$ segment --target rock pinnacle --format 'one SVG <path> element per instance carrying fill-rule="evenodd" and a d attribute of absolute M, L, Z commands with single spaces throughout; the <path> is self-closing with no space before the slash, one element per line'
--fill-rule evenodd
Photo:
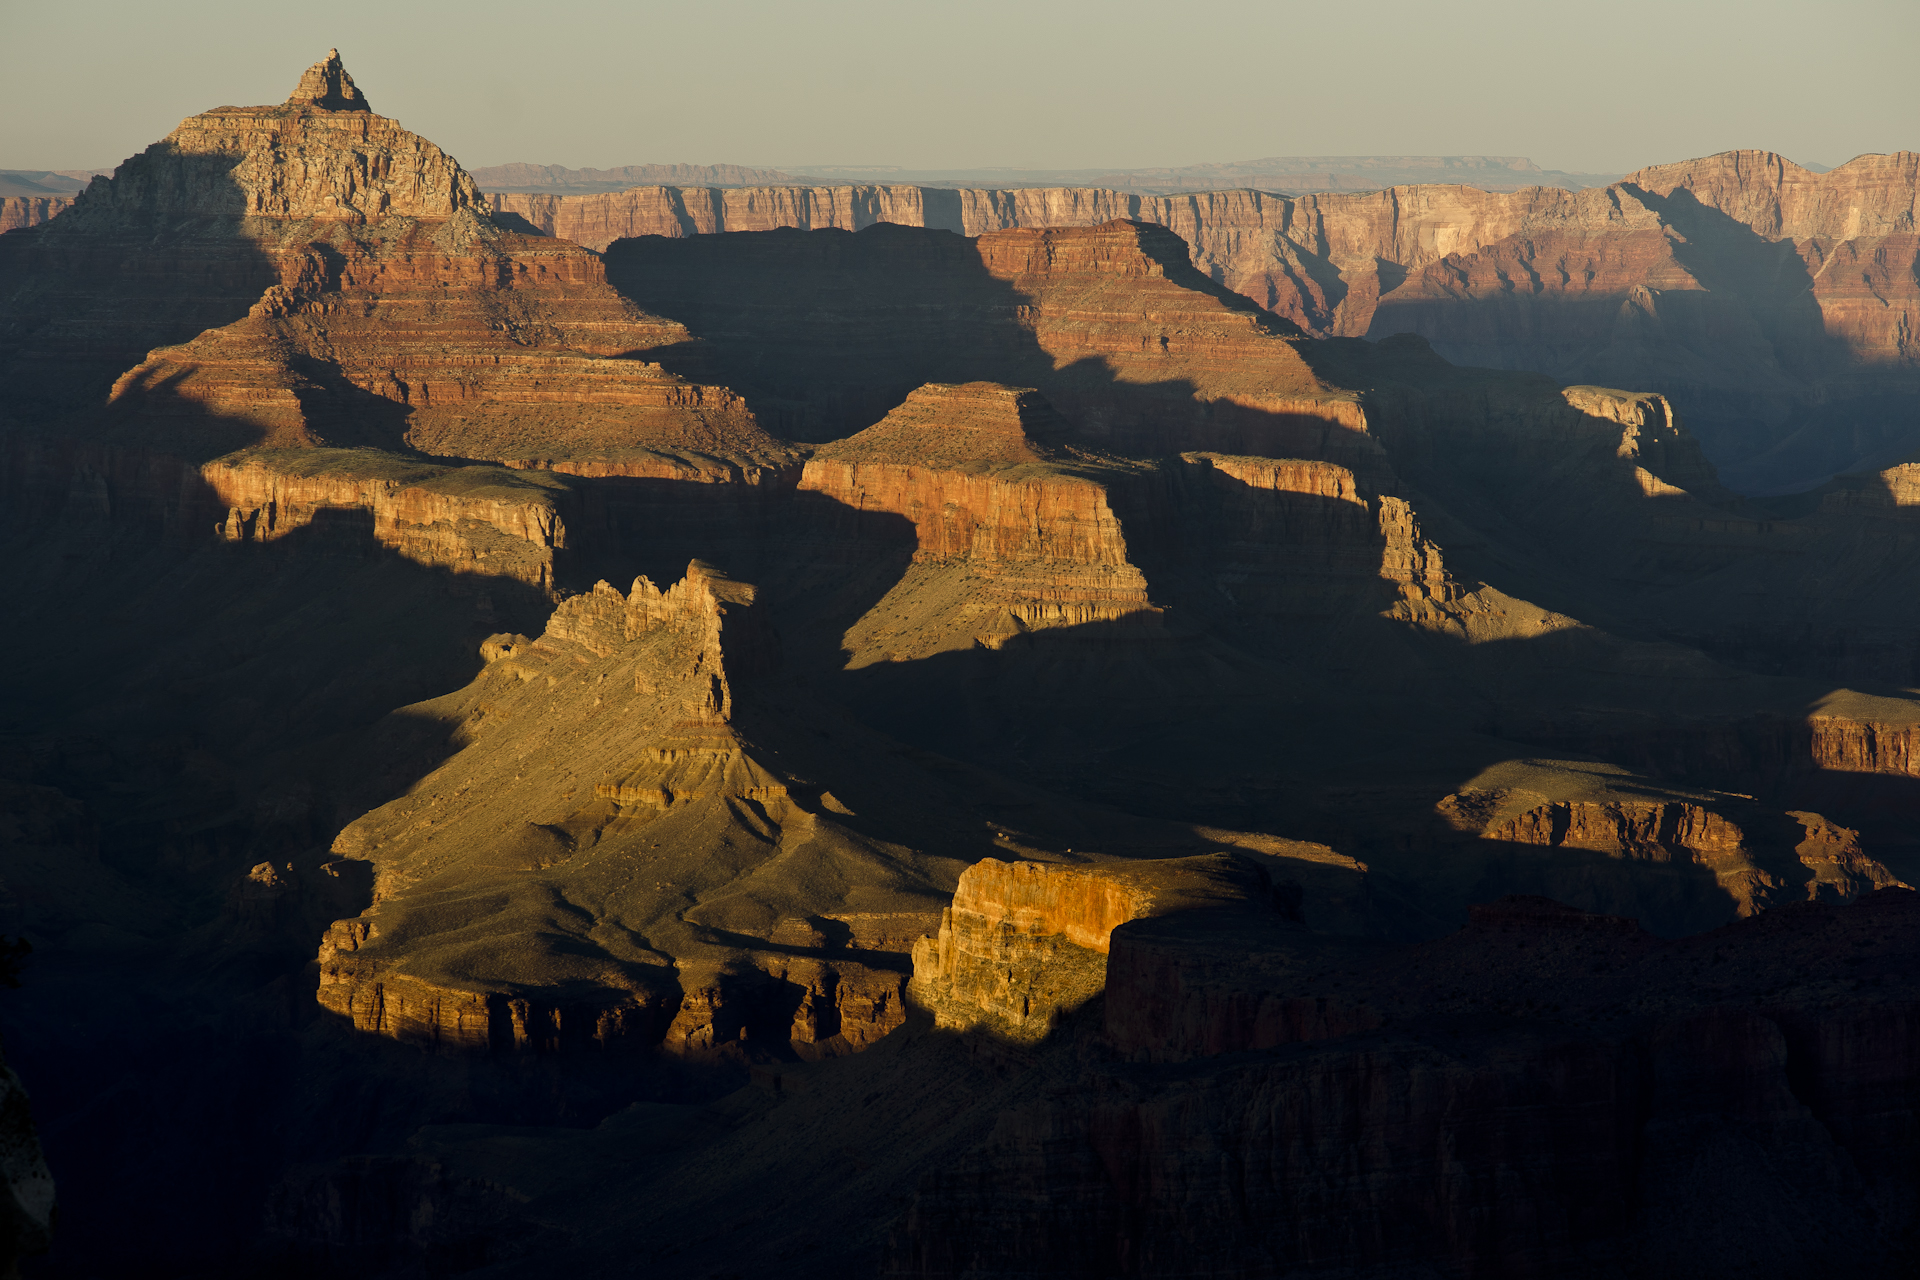
<path fill-rule="evenodd" d="M 288 100 L 289 105 L 304 105 L 332 111 L 372 111 L 366 99 L 345 70 L 337 49 L 330 49 L 325 59 L 313 65 L 302 76 L 297 87 Z"/>

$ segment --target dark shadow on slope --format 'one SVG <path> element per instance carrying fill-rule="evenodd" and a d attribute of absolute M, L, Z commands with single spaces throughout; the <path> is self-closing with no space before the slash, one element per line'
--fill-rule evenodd
<path fill-rule="evenodd" d="M 151 349 L 185 342 L 199 333 L 238 320 L 282 273 L 274 254 L 245 235 L 245 196 L 230 174 L 242 156 L 177 156 L 158 143 L 122 165 L 116 177 L 88 188 L 59 219 L 0 238 L 0 389 L 7 415 L 20 422 L 49 422 L 103 405 L 116 377 L 140 363 Z"/>
<path fill-rule="evenodd" d="M 520 214 L 512 211 L 495 210 L 488 215 L 492 223 L 501 230 L 515 234 L 545 238 L 551 238 L 550 233 Z"/>
<path fill-rule="evenodd" d="M 307 356 L 295 356 L 289 364 L 307 383 L 295 393 L 312 432 L 331 447 L 372 448 L 404 455 L 420 455 L 407 442 L 408 423 L 413 411 L 409 406 L 362 389 L 347 380 L 336 363 Z"/>
<path fill-rule="evenodd" d="M 798 469 L 760 484 L 633 477 L 564 477 L 569 494 L 566 514 L 568 544 L 559 582 L 566 591 L 584 591 L 601 578 L 626 592 L 639 575 L 664 588 L 679 580 L 691 559 L 707 560 L 765 591 L 781 588 L 789 575 L 806 569 L 782 534 L 792 506 L 809 504 L 810 495 L 795 493 Z"/>
<path fill-rule="evenodd" d="M 1184 379 L 1119 380 L 1107 359 L 1087 355 L 1064 366 L 1044 349 L 1033 327 L 1033 299 L 987 270 L 975 241 L 921 228 L 877 224 L 860 232 L 777 230 L 679 238 L 643 237 L 618 241 L 607 251 L 608 281 L 643 309 L 685 322 L 701 341 L 684 354 L 651 352 L 684 376 L 718 379 L 746 396 L 763 426 L 792 439 L 819 441 L 842 438 L 877 422 L 920 384 L 984 380 L 1040 388 L 1092 444 L 1141 454 L 1175 448 L 1232 447 L 1269 433 L 1286 442 L 1263 449 L 1248 443 L 1242 451 L 1305 450 L 1307 437 L 1324 435 L 1333 424 L 1305 413 L 1279 414 L 1228 402 L 1199 403 Z M 1218 302 L 1278 338 L 1298 332 L 1293 325 L 1207 279 L 1191 266 L 1179 237 L 1155 227 L 1141 248 L 1175 284 Z"/>
<path fill-rule="evenodd" d="M 65 1232 L 41 1274 L 250 1274 L 246 1253 L 265 1193 L 287 1162 L 380 1146 L 432 1116 L 588 1123 L 647 1089 L 703 1089 L 700 1079 L 637 1079 L 630 1065 L 567 1069 L 535 1062 L 448 1068 L 409 1050 L 327 1031 L 306 968 L 325 924 L 364 908 L 371 885 L 325 851 L 340 823 L 408 787 L 453 751 L 452 725 L 391 710 L 462 686 L 479 667 L 478 641 L 494 631 L 540 631 L 551 597 L 523 582 L 423 567 L 379 544 L 368 511 L 324 510 L 312 525 L 265 543 L 219 544 L 211 535 L 220 504 L 180 461 L 122 452 L 74 450 L 39 458 L 12 478 L 45 486 L 7 530 L 8 597 L 33 625 L 10 628 L 4 654 L 16 683 L 5 726 L 29 785 L 77 798 L 99 828 L 97 851 L 46 864 L 10 849 L 15 928 L 41 939 L 37 987 L 6 1009 L 8 1051 L 29 1085 L 60 1178 Z M 201 1172 L 192 1180 L 172 1177 L 185 1159 Z"/>
<path fill-rule="evenodd" d="M 1912 373 L 1852 360 L 1844 340 L 1829 333 L 1806 261 L 1790 240 L 1771 240 L 1682 190 L 1663 197 L 1629 189 L 1681 236 L 1661 240 L 1656 251 L 1701 287 L 1656 289 L 1628 280 L 1621 288 L 1593 291 L 1594 276 L 1613 277 L 1621 264 L 1597 254 L 1583 265 L 1578 256 L 1538 257 L 1534 239 L 1519 235 L 1424 268 L 1412 289 L 1384 299 L 1368 333 L 1419 332 L 1460 365 L 1546 372 L 1564 381 L 1657 390 L 1669 396 L 1733 488 L 1743 492 L 1775 492 L 1803 486 L 1919 443 L 1907 413 L 1890 403 L 1911 392 Z M 1627 255 L 1640 232 L 1623 237 L 1614 252 Z"/>
<path fill-rule="evenodd" d="M 1518 889 L 1543 893 L 1593 909 L 1635 915 L 1665 934 L 1717 925 L 1735 908 L 1707 856 L 1676 849 L 1638 861 L 1578 848 L 1502 845 L 1458 832 L 1437 816 L 1434 805 L 1495 765 L 1532 756 L 1610 762 L 1639 772 L 1604 789 L 1624 802 L 1715 812 L 1745 833 L 1744 856 L 1770 880 L 1769 902 L 1806 892 L 1813 876 L 1791 851 L 1805 835 L 1783 811 L 1810 808 L 1845 826 L 1865 827 L 1874 813 L 1920 815 L 1915 779 L 1883 777 L 1869 784 L 1816 769 L 1798 686 L 1733 676 L 1674 646 L 1622 640 L 1580 626 L 1470 644 L 1460 634 L 1382 616 L 1409 599 L 1384 570 L 1391 562 L 1375 504 L 1252 488 L 1209 463 L 1164 473 L 1163 491 L 1109 491 L 1128 532 L 1129 557 L 1167 587 L 1176 608 L 1095 624 L 1028 631 L 998 649 L 977 647 L 912 661 L 871 661 L 837 675 L 838 694 L 870 723 L 905 741 L 1073 796 L 1156 817 L 1326 841 L 1375 865 L 1405 899 L 1439 908 L 1436 926 L 1474 901 Z M 1873 826 L 1878 841 L 1896 834 L 1884 819 Z M 1688 792 L 1701 787 L 1760 800 Z"/>
<path fill-rule="evenodd" d="M 1675 258 L 1711 292 L 1737 298 L 1770 341 L 1780 367 L 1799 379 L 1818 377 L 1844 358 L 1844 351 L 1827 333 L 1808 268 L 1791 240 L 1770 240 L 1758 234 L 1752 227 L 1700 202 L 1691 191 L 1681 187 L 1663 198 L 1626 183 L 1622 187 L 1684 237 L 1672 243 Z"/>

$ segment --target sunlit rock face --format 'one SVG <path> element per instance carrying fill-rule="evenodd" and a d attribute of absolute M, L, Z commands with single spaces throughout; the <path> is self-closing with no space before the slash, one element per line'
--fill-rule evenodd
<path fill-rule="evenodd" d="M 1768 1256 L 1801 1263 L 1824 1247 L 1861 1275 L 1886 1262 L 1911 1213 L 1908 909 L 1916 754 L 1913 474 L 1893 464 L 1775 506 L 1735 498 L 1701 448 L 1679 389 L 1449 364 L 1445 333 L 1358 337 L 1397 308 L 1480 306 L 1489 276 L 1466 259 L 1606 205 L 1579 235 L 1676 352 L 1687 292 L 1740 302 L 1751 245 L 1685 202 L 1785 237 L 1829 217 L 1776 165 L 1572 195 L 1411 192 L 1315 202 L 1237 193 L 1149 209 L 1099 193 L 921 197 L 918 226 L 883 221 L 880 195 L 725 196 L 705 234 L 629 236 L 598 254 L 490 211 L 452 158 L 380 116 L 331 54 L 285 105 L 207 111 L 44 224 L 0 236 L 0 559 L 15 612 L 0 759 L 0 933 L 36 939 L 36 970 L 1 999 L 10 1056 L 48 1115 L 49 1161 L 114 1230 L 72 1232 L 76 1274 L 376 1274 L 518 1264 L 611 1274 L 646 1256 L 687 1273 L 1129 1274 L 1417 1269 L 1523 1275 L 1748 1265 L 1739 1237 L 1686 1235 L 1728 1204 L 1759 1206 Z M 1285 214 L 1290 245 L 1204 226 Z M 1275 291 L 1295 278 L 1322 292 L 1289 321 Z"/>

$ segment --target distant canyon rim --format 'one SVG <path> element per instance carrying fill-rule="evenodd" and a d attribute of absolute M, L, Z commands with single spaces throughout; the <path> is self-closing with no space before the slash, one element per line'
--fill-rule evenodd
<path fill-rule="evenodd" d="M 0 741 L 0 935 L 32 946 L 0 953 L 2 1263 L 42 1276 L 1234 1276 L 1238 1277 L 1905 1276 L 1920 1234 L 1920 598 L 1919 154 L 1866 155 L 1824 173 L 1745 150 L 1583 183 L 1491 157 L 1451 168 L 1535 177 L 1513 191 L 1424 183 L 1287 195 L 1250 184 L 982 186 L 825 181 L 727 166 L 478 172 L 384 116 L 331 50 L 280 104 L 208 109 L 112 172 L 0 208 L 0 556 L 14 613 Z"/>

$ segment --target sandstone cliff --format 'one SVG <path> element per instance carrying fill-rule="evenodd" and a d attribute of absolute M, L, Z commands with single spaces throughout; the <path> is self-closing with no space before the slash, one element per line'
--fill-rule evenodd
<path fill-rule="evenodd" d="M 847 632 L 857 663 L 902 660 L 973 645 L 995 648 L 1038 629 L 1128 619 L 1143 624 L 1158 616 L 1139 568 L 1131 563 L 1109 485 L 1127 489 L 1140 481 L 1142 469 L 1075 450 L 1066 442 L 1071 428 L 1038 392 L 988 383 L 922 386 L 876 426 L 815 450 L 800 479 L 800 492 L 822 494 L 842 511 L 898 515 L 912 524 L 914 569 L 895 591 L 896 608 L 876 611 Z M 967 585 L 956 592 L 948 581 L 955 567 L 963 567 Z"/>
<path fill-rule="evenodd" d="M 937 1026 L 958 1030 L 983 1029 L 1016 1042 L 1037 1043 L 1104 988 L 1111 934 L 1128 921 L 1221 905 L 1274 911 L 1268 875 L 1254 863 L 1221 853 L 1211 857 L 1070 867 L 986 860 L 962 874 L 951 905 L 943 913 L 937 938 L 923 938 L 913 949 L 914 979 L 909 994 L 933 1010 Z"/>
<path fill-rule="evenodd" d="M 72 197 L 9 196 L 0 198 L 0 233 L 37 226 L 51 219 L 71 205 Z"/>
<path fill-rule="evenodd" d="M 1895 1274 L 1911 1212 L 1911 1168 L 1887 1159 L 1889 1135 L 1912 1122 L 1888 1085 L 1914 1069 L 1900 1026 L 1910 1003 L 1902 973 L 1913 893 L 1893 889 L 1846 909 L 1806 905 L 1679 943 L 1658 944 L 1623 919 L 1579 913 L 1542 898 L 1508 898 L 1481 909 L 1457 936 L 1409 950 L 1329 942 L 1241 912 L 1229 928 L 1216 907 L 1123 923 L 1108 939 L 1103 1035 L 1084 1027 L 1080 1081 L 1003 1115 L 972 1155 L 927 1176 L 895 1234 L 887 1275 L 1188 1274 L 1197 1265 L 1264 1277 L 1331 1265 L 1364 1272 L 1419 1265 L 1514 1275 L 1602 1275 L 1640 1264 L 1713 1275 L 1788 1274 L 1841 1257 L 1862 1274 Z M 988 930 L 1069 934 L 1066 920 L 1047 925 L 1012 884 L 968 904 Z M 1704 1230 L 1694 1213 L 1738 1195 L 1754 1215 Z M 1049 976 L 1014 966 L 999 1002 L 1047 987 Z M 1827 1172 L 1819 1193 L 1770 1173 L 1782 1161 Z M 1848 1224 L 1843 1243 L 1806 1244 L 1806 1230 L 1837 1215 Z"/>

